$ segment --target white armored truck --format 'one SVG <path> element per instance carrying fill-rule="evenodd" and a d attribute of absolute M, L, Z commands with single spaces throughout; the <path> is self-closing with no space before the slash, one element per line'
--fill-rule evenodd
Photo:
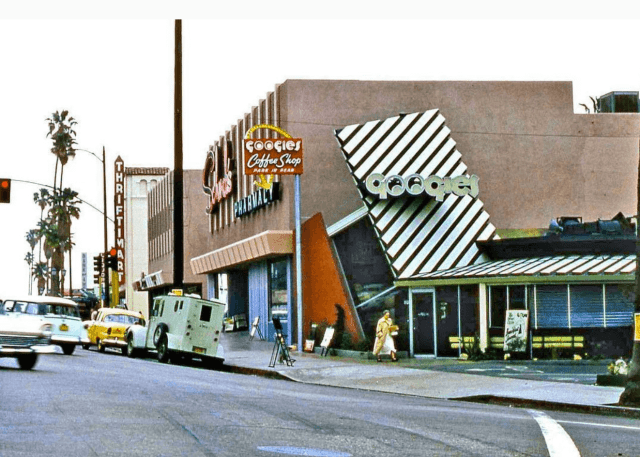
<path fill-rule="evenodd" d="M 151 350 L 157 351 L 157 357 L 160 362 L 167 363 L 173 357 L 199 358 L 212 364 L 221 364 L 224 360 L 224 351 L 220 342 L 225 306 L 224 302 L 205 300 L 193 295 L 183 295 L 179 292 L 155 298 L 147 326 L 133 325 L 127 331 L 127 353 L 129 357 L 135 357 L 139 354 Z"/>

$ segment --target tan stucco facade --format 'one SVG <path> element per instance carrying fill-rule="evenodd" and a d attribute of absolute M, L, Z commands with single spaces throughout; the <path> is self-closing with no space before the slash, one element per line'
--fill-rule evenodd
<path fill-rule="evenodd" d="M 292 230 L 294 226 L 293 200 L 294 196 L 293 176 L 281 176 L 281 200 L 244 217 L 234 218 L 233 204 L 251 193 L 253 177 L 243 177 L 241 147 L 245 132 L 254 125 L 262 123 L 273 124 L 304 140 L 304 173 L 301 179 L 302 222 L 321 212 L 327 227 L 356 211 L 362 204 L 334 135 L 334 130 L 352 124 L 408 113 L 439 109 L 444 117 L 469 172 L 480 176 L 480 196 L 495 228 L 504 233 L 546 228 L 551 219 L 562 216 L 581 216 L 585 220 L 609 219 L 620 211 L 627 215 L 635 214 L 640 114 L 573 114 L 572 82 L 477 82 L 427 81 L 411 82 L 288 80 L 280 85 L 218 140 L 215 144 L 231 143 L 238 176 L 232 194 L 221 203 L 217 212 L 208 217 L 201 211 L 193 213 L 192 226 L 207 230 L 189 233 L 194 237 L 185 253 L 186 261 L 243 241 L 263 232 Z M 273 135 L 265 130 L 258 130 L 253 137 Z"/>

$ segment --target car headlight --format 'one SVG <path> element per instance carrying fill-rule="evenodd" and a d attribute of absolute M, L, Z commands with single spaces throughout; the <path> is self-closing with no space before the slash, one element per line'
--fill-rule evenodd
<path fill-rule="evenodd" d="M 52 332 L 52 324 L 46 323 L 40 327 L 40 330 L 45 336 L 50 337 Z"/>

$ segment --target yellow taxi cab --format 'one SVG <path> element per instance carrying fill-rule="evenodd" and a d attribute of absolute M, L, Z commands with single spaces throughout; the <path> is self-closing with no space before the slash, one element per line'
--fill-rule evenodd
<path fill-rule="evenodd" d="M 96 345 L 99 352 L 104 352 L 106 347 L 120 348 L 123 355 L 127 355 L 128 350 L 127 345 L 126 333 L 130 326 L 137 325 L 145 326 L 145 320 L 142 313 L 119 308 L 100 308 L 97 313 L 94 319 L 85 323 L 87 330 L 90 344 L 85 346 L 85 350 L 91 345 Z"/>

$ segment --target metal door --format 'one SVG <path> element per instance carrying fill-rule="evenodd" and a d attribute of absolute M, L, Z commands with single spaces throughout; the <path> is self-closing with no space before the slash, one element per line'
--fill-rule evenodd
<path fill-rule="evenodd" d="M 417 356 L 424 355 L 435 356 L 437 349 L 437 344 L 434 337 L 436 328 L 435 315 L 435 291 L 431 289 L 413 289 L 411 292 L 411 300 L 412 322 L 413 322 L 411 339 L 412 353 Z"/>

